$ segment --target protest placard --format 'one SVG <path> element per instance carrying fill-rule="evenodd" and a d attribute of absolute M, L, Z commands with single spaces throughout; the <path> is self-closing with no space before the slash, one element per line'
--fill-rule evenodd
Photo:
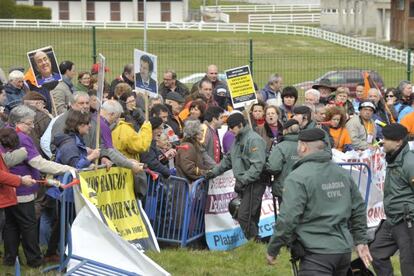
<path fill-rule="evenodd" d="M 145 213 L 135 197 L 133 189 L 133 177 L 130 169 L 120 168 L 112 168 L 109 172 L 104 169 L 82 172 L 79 174 L 82 195 L 89 201 L 94 204 L 99 211 L 103 221 L 109 228 L 120 235 L 123 239 L 128 241 L 143 249 L 150 249 L 159 250 L 157 242 Z"/>
<path fill-rule="evenodd" d="M 234 191 L 235 180 L 233 175 L 233 171 L 229 170 L 223 174 L 209 181 L 209 188 L 205 212 L 205 231 L 207 244 L 210 250 L 229 250 L 239 246 L 247 242 L 247 241 L 238 222 L 232 218 L 228 210 L 228 203 L 237 195 Z M 272 235 L 275 221 L 273 204 L 271 192 L 268 186 L 262 198 L 262 203 L 261 214 L 259 224 L 259 237 L 267 237 Z"/>
<path fill-rule="evenodd" d="M 27 55 L 31 69 L 35 77 L 36 86 L 40 87 L 45 84 L 52 82 L 56 82 L 62 79 L 59 69 L 58 63 L 52 46 L 48 46 L 28 52 Z"/>
<path fill-rule="evenodd" d="M 248 105 L 252 103 L 257 101 L 256 93 L 255 92 L 253 80 L 251 75 L 249 65 L 231 69 L 225 71 L 227 82 L 231 97 L 234 109 L 240 108 Z"/>
<path fill-rule="evenodd" d="M 159 275 L 168 276 L 170 274 L 144 254 L 141 249 L 121 238 L 118 233 L 114 232 L 103 222 L 103 218 L 101 213 L 94 204 L 89 201 L 80 191 L 79 187 L 74 187 L 74 191 L 77 213 L 76 218 L 71 227 L 71 234 L 72 254 L 79 257 L 99 262 L 106 265 L 111 266 L 135 273 L 138 275 Z M 68 266 L 68 271 L 76 267 L 80 264 L 80 260 L 70 259 Z"/>
<path fill-rule="evenodd" d="M 138 92 L 147 92 L 151 96 L 155 96 L 157 93 L 158 84 L 157 77 L 157 56 L 151 54 L 146 52 L 135 49 L 134 52 L 134 61 L 135 83 L 135 90 Z"/>

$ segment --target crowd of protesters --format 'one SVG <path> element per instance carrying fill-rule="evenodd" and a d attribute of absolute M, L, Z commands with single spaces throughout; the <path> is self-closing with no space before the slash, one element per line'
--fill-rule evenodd
<path fill-rule="evenodd" d="M 323 138 L 319 132 L 302 135 L 303 142 L 314 142 L 319 139 L 327 145 L 323 152 L 330 158 L 331 148 L 342 151 L 374 149 L 379 147 L 379 141 L 384 138 L 383 127 L 399 121 L 405 127 L 410 138 L 414 138 L 414 96 L 410 82 L 404 80 L 394 89 L 390 88 L 385 91 L 356 84 L 355 92 L 346 87 L 335 87 L 325 78 L 304 93 L 304 102 L 300 103 L 298 91 L 294 86 L 283 86 L 283 77 L 279 74 L 272 75 L 264 88 L 256 91 L 258 101 L 246 110 L 234 110 L 226 83 L 218 79 L 218 68 L 214 65 L 208 65 L 205 77 L 189 88 L 177 80 L 177 74 L 171 69 L 166 70 L 160 83 L 157 96 L 149 99 L 149 120 L 145 119 L 145 94 L 135 92 L 133 65 L 127 63 L 117 79 L 105 81 L 102 104 L 97 100 L 97 83 L 98 65 L 94 64 L 90 70 L 77 73 L 75 63 L 66 60 L 58 66 L 63 80 L 37 87 L 32 77 L 22 68 L 15 68 L 8 74 L 8 81 L 0 86 L 1 123 L 0 138 L 2 156 L 0 160 L 0 191 L 1 224 L 4 244 L 3 261 L 5 265 L 14 265 L 20 242 L 29 266 L 38 267 L 45 261 L 57 261 L 58 207 L 56 201 L 60 189 L 39 186 L 36 181 L 45 178 L 47 174 L 57 176 L 84 168 L 92 168 L 96 160 L 109 169 L 113 165 L 132 169 L 134 176 L 134 187 L 137 198 L 145 198 L 147 187 L 144 168 L 148 167 L 165 178 L 175 175 L 186 178 L 191 182 L 201 177 L 212 178 L 232 167 L 236 180 L 236 192 L 250 199 L 240 207 L 239 220 L 244 233 L 250 239 L 258 239 L 257 223 L 259 219 L 261 198 L 266 186 L 271 186 L 273 195 L 278 198 L 279 205 L 283 202 L 284 182 L 301 156 L 296 153 L 302 130 L 322 129 Z M 228 129 L 221 138 L 218 131 L 223 125 Z M 257 189 L 246 190 L 254 182 Z M 100 144 L 96 145 L 96 135 L 100 135 Z M 43 254 L 40 245 L 49 247 Z M 101 132 L 97 133 L 98 119 Z M 175 148 L 179 144 L 187 146 Z"/>

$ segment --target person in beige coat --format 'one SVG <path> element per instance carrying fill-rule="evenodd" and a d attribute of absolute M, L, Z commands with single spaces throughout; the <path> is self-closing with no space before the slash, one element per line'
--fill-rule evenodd
<path fill-rule="evenodd" d="M 350 135 L 352 143 L 352 147 L 356 150 L 360 150 L 373 149 L 376 141 L 376 129 L 374 120 L 372 119 L 373 115 L 376 110 L 374 103 L 370 101 L 362 101 L 359 106 L 359 115 L 354 116 L 347 122 L 346 127 Z"/>
<path fill-rule="evenodd" d="M 69 61 L 64 61 L 58 66 L 62 76 L 62 79 L 55 88 L 51 91 L 51 95 L 53 100 L 52 105 L 55 105 L 51 110 L 58 113 L 54 115 L 58 115 L 64 113 L 68 108 L 72 98 L 73 98 L 74 88 L 72 80 L 76 75 L 75 66 L 73 62 Z"/>

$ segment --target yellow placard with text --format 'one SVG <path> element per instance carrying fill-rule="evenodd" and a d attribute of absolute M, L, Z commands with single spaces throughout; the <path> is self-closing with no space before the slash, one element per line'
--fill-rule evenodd
<path fill-rule="evenodd" d="M 93 170 L 79 173 L 81 190 L 83 196 L 96 206 L 108 227 L 112 230 L 120 235 L 124 240 L 131 241 L 148 238 L 148 233 L 143 221 L 137 201 L 134 194 L 133 185 L 133 176 L 130 169 L 112 167 L 108 173 L 105 169 Z"/>
<path fill-rule="evenodd" d="M 252 77 L 249 66 L 246 65 L 241 67 L 230 69 L 225 71 L 226 75 L 227 82 L 230 93 L 234 108 L 244 107 L 252 102 L 256 102 L 257 100 Z"/>

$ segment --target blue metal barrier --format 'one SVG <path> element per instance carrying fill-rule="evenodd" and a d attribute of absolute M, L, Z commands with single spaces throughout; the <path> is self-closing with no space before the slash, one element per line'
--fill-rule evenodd
<path fill-rule="evenodd" d="M 349 174 L 356 180 L 358 188 L 361 192 L 361 185 L 366 185 L 365 191 L 365 195 L 363 195 L 366 204 L 367 206 L 369 198 L 370 192 L 372 179 L 371 176 L 371 171 L 369 166 L 365 163 L 337 163 L 337 166 L 338 165 L 345 169 L 349 170 Z M 367 177 L 366 183 L 362 183 L 362 177 L 366 173 Z"/>
<path fill-rule="evenodd" d="M 200 179 L 191 184 L 186 179 L 172 176 L 167 179 L 159 178 L 155 180 L 148 176 L 149 187 L 145 202 L 145 210 L 155 233 L 157 240 L 166 242 L 179 244 L 183 247 L 204 235 L 204 212 L 206 201 L 207 191 L 207 183 L 204 179 Z"/>
<path fill-rule="evenodd" d="M 16 258 L 15 267 L 15 276 L 20 276 L 21 274 L 21 268 L 19 260 L 19 259 L 18 255 Z"/>
<path fill-rule="evenodd" d="M 139 276 L 139 274 L 125 270 L 102 263 L 96 261 L 72 254 L 72 247 L 71 226 L 75 216 L 74 202 L 68 200 L 68 198 L 72 198 L 72 189 L 65 189 L 61 194 L 59 199 L 60 205 L 60 229 L 59 250 L 60 264 L 44 268 L 43 273 L 53 270 L 56 270 L 63 273 L 66 269 L 68 264 L 71 259 L 80 262 L 64 274 L 66 275 L 92 275 L 96 276 L 100 275 L 115 276 Z M 72 176 L 70 173 L 66 173 L 63 178 L 62 184 L 69 184 L 72 180 Z M 65 251 L 67 244 L 67 255 Z"/>

